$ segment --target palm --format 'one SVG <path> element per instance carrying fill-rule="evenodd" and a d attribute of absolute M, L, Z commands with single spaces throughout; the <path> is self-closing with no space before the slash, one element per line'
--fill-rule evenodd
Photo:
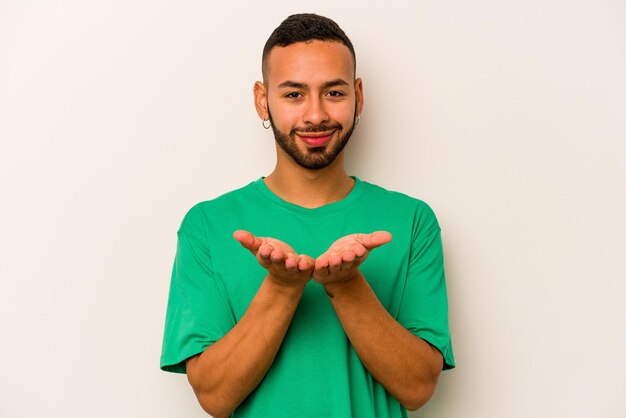
<path fill-rule="evenodd" d="M 370 234 L 352 234 L 340 238 L 332 244 L 326 252 L 317 258 L 313 275 L 313 279 L 318 282 L 324 284 L 340 281 L 347 280 L 354 277 L 360 264 L 362 264 L 373 249 L 391 241 L 391 234 L 384 231 L 378 231 Z"/>
<path fill-rule="evenodd" d="M 271 277 L 282 284 L 291 285 L 305 283 L 310 279 L 314 265 L 314 260 L 310 257 L 306 255 L 299 255 L 286 243 L 277 239 L 269 237 L 257 237 L 249 232 L 240 230 L 235 232 L 233 236 L 241 245 L 255 255 L 258 261 L 263 267 L 267 269 Z"/>

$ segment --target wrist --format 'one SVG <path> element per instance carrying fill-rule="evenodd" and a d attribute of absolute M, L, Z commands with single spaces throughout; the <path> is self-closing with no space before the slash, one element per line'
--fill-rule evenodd
<path fill-rule="evenodd" d="M 308 281 L 304 282 L 297 282 L 289 283 L 274 277 L 269 273 L 264 280 L 264 285 L 269 291 L 278 296 L 297 297 L 301 296 Z"/>
<path fill-rule="evenodd" d="M 329 297 L 333 298 L 337 295 L 348 293 L 353 293 L 363 286 L 363 284 L 367 285 L 367 284 L 363 276 L 358 269 L 354 275 L 339 281 L 327 283 L 323 285 L 325 291 Z"/>

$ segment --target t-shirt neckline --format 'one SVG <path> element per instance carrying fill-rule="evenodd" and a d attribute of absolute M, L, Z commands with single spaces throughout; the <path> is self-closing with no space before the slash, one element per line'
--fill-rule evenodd
<path fill-rule="evenodd" d="M 309 215 L 325 215 L 341 211 L 349 208 L 352 204 L 362 193 L 365 187 L 365 183 L 355 176 L 349 176 L 356 181 L 353 188 L 343 199 L 315 208 L 306 208 L 287 201 L 283 199 L 271 191 L 264 182 L 265 177 L 261 177 L 253 183 L 256 192 L 264 198 L 293 212 Z"/>

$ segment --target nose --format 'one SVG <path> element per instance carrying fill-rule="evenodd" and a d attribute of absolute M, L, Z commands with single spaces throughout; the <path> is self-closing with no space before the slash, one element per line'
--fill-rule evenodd
<path fill-rule="evenodd" d="M 305 123 L 314 125 L 318 125 L 325 122 L 329 121 L 329 116 L 325 108 L 322 98 L 315 96 L 310 96 L 305 113 L 303 117 Z"/>

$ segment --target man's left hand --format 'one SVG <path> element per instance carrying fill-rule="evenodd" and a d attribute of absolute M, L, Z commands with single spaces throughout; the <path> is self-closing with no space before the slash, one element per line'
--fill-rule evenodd
<path fill-rule="evenodd" d="M 385 231 L 378 231 L 370 234 L 353 234 L 342 237 L 333 243 L 326 252 L 318 257 L 315 262 L 315 267 L 313 273 L 313 280 L 323 285 L 350 280 L 358 276 L 358 266 L 363 263 L 372 250 L 391 241 L 392 237 L 390 233 Z"/>

